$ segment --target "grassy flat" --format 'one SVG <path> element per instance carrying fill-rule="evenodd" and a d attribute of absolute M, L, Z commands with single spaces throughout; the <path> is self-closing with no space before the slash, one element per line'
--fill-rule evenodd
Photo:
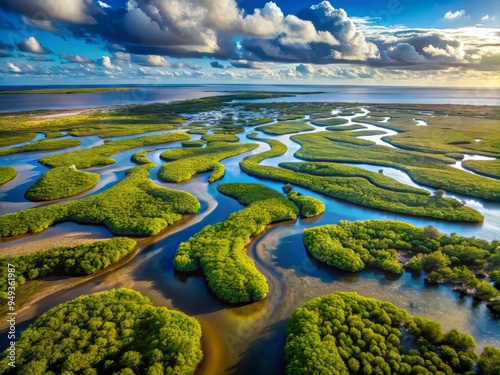
<path fill-rule="evenodd" d="M 329 125 L 331 126 L 336 125 L 340 125 L 348 123 L 348 120 L 341 118 L 331 118 L 329 119 L 316 119 L 312 121 L 312 124 L 321 126 L 325 126 Z"/>
<path fill-rule="evenodd" d="M 302 122 L 283 122 L 264 126 L 259 127 L 255 129 L 263 132 L 267 134 L 278 135 L 289 134 L 301 132 L 314 130 L 314 127 Z"/>
<path fill-rule="evenodd" d="M 466 169 L 470 170 L 476 173 L 489 177 L 500 179 L 500 158 L 495 160 L 467 160 L 462 162 L 462 166 Z"/>
<path fill-rule="evenodd" d="M 161 154 L 161 158 L 170 162 L 163 165 L 158 172 L 158 176 L 161 180 L 169 182 L 180 182 L 188 180 L 197 173 L 212 171 L 208 182 L 213 182 L 222 178 L 225 173 L 225 167 L 220 161 L 224 159 L 250 151 L 258 147 L 258 145 L 253 143 L 243 143 L 243 144 L 223 142 L 211 142 L 205 147 L 186 147 L 167 150 Z"/>
<path fill-rule="evenodd" d="M 11 167 L 0 166 L 0 185 L 4 184 L 16 177 L 17 173 L 16 169 Z"/>
<path fill-rule="evenodd" d="M 156 374 L 193 375 L 202 358 L 201 341 L 202 331 L 198 321 L 181 312 L 161 307 L 155 307 L 148 298 L 133 290 L 122 288 L 81 296 L 52 308 L 38 317 L 21 335 L 16 342 L 16 369 L 8 366 L 7 350 L 3 353 L 0 362 L 0 372 L 4 374 L 16 374 L 20 373 L 33 374 L 77 373 L 86 374 Z"/>
<path fill-rule="evenodd" d="M 123 151 L 135 148 L 185 140 L 191 138 L 186 132 L 176 132 L 157 135 L 153 135 L 105 142 L 104 144 L 90 148 L 50 156 L 42 158 L 38 161 L 42 164 L 51 167 L 55 167 L 75 165 L 78 168 L 87 168 L 97 166 L 113 164 L 114 160 L 108 157 Z"/>
<path fill-rule="evenodd" d="M 99 181 L 100 175 L 95 173 L 79 171 L 73 166 L 69 167 L 65 166 L 52 169 L 44 173 L 33 185 L 29 187 L 25 194 L 26 198 L 33 201 L 42 201 L 59 199 L 75 195 L 90 189 L 96 185 Z"/>
<path fill-rule="evenodd" d="M 37 233 L 58 222 L 73 221 L 84 223 L 104 224 L 113 234 L 137 236 L 147 236 L 156 235 L 168 226 L 180 220 L 183 214 L 194 214 L 199 210 L 200 204 L 194 196 L 186 192 L 159 187 L 149 179 L 149 170 L 155 164 L 148 164 L 131 169 L 123 180 L 105 191 L 98 194 L 80 199 L 32 208 L 13 213 L 0 216 L 0 237 L 16 236 L 27 233 Z"/>
<path fill-rule="evenodd" d="M 247 173 L 263 178 L 268 178 L 305 187 L 323 194 L 365 206 L 398 213 L 456 221 L 482 222 L 484 218 L 478 211 L 462 205 L 456 199 L 442 198 L 438 199 L 425 195 L 406 192 L 393 191 L 374 185 L 366 179 L 357 176 L 349 177 L 327 177 L 298 172 L 277 167 L 258 165 L 262 160 L 284 154 L 287 149 L 285 145 L 275 140 L 259 139 L 271 145 L 272 150 L 247 157 L 240 163 L 241 169 Z M 251 134 L 249 138 L 256 139 Z"/>
<path fill-rule="evenodd" d="M 500 197 L 500 182 L 485 178 L 448 166 L 456 161 L 444 155 L 394 149 L 370 143 L 353 142 L 357 138 L 350 138 L 365 132 L 359 132 L 345 132 L 339 133 L 323 132 L 295 135 L 291 138 L 302 146 L 295 155 L 306 160 L 357 163 L 361 163 L 393 167 L 404 171 L 409 174 L 414 181 L 435 188 L 470 196 L 499 201 Z"/>
<path fill-rule="evenodd" d="M 192 272 L 201 268 L 213 293 L 223 300 L 233 303 L 246 303 L 260 300 L 264 298 L 268 292 L 268 286 L 265 278 L 257 269 L 254 263 L 246 254 L 245 244 L 249 242 L 250 238 L 264 231 L 267 225 L 279 221 L 295 219 L 298 213 L 298 208 L 283 195 L 263 185 L 243 183 L 239 184 L 223 184 L 218 186 L 218 191 L 236 199 L 248 207 L 230 215 L 225 221 L 205 227 L 186 242 L 180 244 L 174 259 L 174 266 L 177 270 L 185 272 Z"/>
<path fill-rule="evenodd" d="M 361 125 L 355 124 L 351 124 L 353 125 L 339 126 L 327 126 L 326 129 L 332 131 L 348 131 L 364 129 L 367 127 Z"/>
<path fill-rule="evenodd" d="M 55 150 L 78 146 L 82 144 L 82 142 L 76 139 L 69 139 L 59 140 L 45 139 L 40 141 L 31 143 L 21 146 L 9 148 L 0 149 L 0 156 L 5 155 L 24 152 L 47 151 L 51 150 Z"/>

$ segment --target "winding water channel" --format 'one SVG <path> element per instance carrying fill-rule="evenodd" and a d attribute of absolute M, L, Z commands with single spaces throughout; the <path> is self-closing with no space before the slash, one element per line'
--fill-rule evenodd
<path fill-rule="evenodd" d="M 107 189 L 123 179 L 125 172 L 134 166 L 129 157 L 139 150 L 152 150 L 146 154 L 158 166 L 150 171 L 151 178 L 157 185 L 190 191 L 200 200 L 202 207 L 199 213 L 179 223 L 153 239 L 144 240 L 143 249 L 110 271 L 104 270 L 76 285 L 60 281 L 59 291 L 24 306 L 18 313 L 18 330 L 22 330 L 40 314 L 60 303 L 84 294 L 121 287 L 132 288 L 149 297 L 155 305 L 161 305 L 180 310 L 199 319 L 202 323 L 204 359 L 197 374 L 284 374 L 284 349 L 286 323 L 293 310 L 314 297 L 337 291 L 355 291 L 362 295 L 392 302 L 415 315 L 420 315 L 438 321 L 446 329 L 456 328 L 473 335 L 480 349 L 486 345 L 500 346 L 500 323 L 483 304 L 455 292 L 448 286 L 426 286 L 422 277 L 415 277 L 407 273 L 396 279 L 389 279 L 381 272 L 369 269 L 354 275 L 320 264 L 308 256 L 301 239 L 302 231 L 311 226 L 337 223 L 342 220 L 390 219 L 403 220 L 420 226 L 433 225 L 443 232 L 479 237 L 491 240 L 500 234 L 500 204 L 454 194 L 446 194 L 463 200 L 486 216 L 483 224 L 452 223 L 428 218 L 420 218 L 366 208 L 299 188 L 299 192 L 322 199 L 326 206 L 326 212 L 319 217 L 276 224 L 249 244 L 248 253 L 270 284 L 270 293 L 266 299 L 246 306 L 230 307 L 215 298 L 209 291 L 202 277 L 177 275 L 172 266 L 172 260 L 178 245 L 206 226 L 223 220 L 231 213 L 243 208 L 239 203 L 216 192 L 220 183 L 235 182 L 262 183 L 280 191 L 281 183 L 249 176 L 239 169 L 239 163 L 245 156 L 269 150 L 269 146 L 261 141 L 258 149 L 223 161 L 227 172 L 222 180 L 208 185 L 208 173 L 199 174 L 186 183 L 170 184 L 158 180 L 157 172 L 162 162 L 159 156 L 165 148 L 180 147 L 179 142 L 167 145 L 135 149 L 112 156 L 116 163 L 105 167 L 88 169 L 101 174 L 101 179 L 97 186 L 77 197 L 92 195 Z M 28 202 L 23 196 L 24 192 L 47 168 L 36 162 L 40 157 L 69 151 L 65 149 L 53 152 L 16 154 L 0 157 L 0 164 L 15 167 L 18 171 L 18 178 L 0 188 L 0 213 L 2 214 L 49 203 Z M 63 222 L 39 234 L 1 240 L 0 251 L 13 246 L 20 246 L 27 241 L 37 241 L 66 232 L 78 233 L 89 232 L 97 237 L 110 237 L 106 228 Z M 406 184 L 432 190 L 428 187 L 417 184 L 403 171 L 376 165 L 355 164 L 355 166 L 373 171 L 383 168 L 384 174 Z M 287 154 L 266 160 L 262 164 L 274 166 L 283 161 L 301 161 L 293 156 L 300 146 L 291 140 L 289 135 L 273 137 L 288 146 Z M 382 135 L 363 137 L 381 145 L 394 148 L 382 138 L 397 132 L 381 127 L 362 123 L 367 129 L 384 131 Z M 104 141 L 95 136 L 77 137 L 83 144 L 70 150 L 98 145 Z M 362 113 L 345 117 L 349 122 L 343 125 L 355 124 L 357 118 L 369 114 L 368 108 L 362 108 Z M 242 142 L 249 142 L 246 135 L 256 130 L 248 127 L 245 133 L 238 134 Z M 325 131 L 324 127 L 312 125 L 315 131 Z M 270 137 L 259 132 L 259 137 Z M 191 139 L 200 139 L 194 134 Z M 0 335 L 4 339 L 3 330 Z"/>

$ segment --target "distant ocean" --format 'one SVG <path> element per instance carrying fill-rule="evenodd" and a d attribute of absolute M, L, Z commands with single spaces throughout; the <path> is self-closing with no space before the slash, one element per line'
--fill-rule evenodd
<path fill-rule="evenodd" d="M 198 98 L 206 96 L 221 95 L 229 91 L 271 91 L 294 92 L 317 92 L 314 94 L 300 95 L 296 97 L 264 100 L 266 102 L 287 101 L 337 102 L 358 103 L 381 103 L 446 104 L 484 105 L 492 106 L 500 105 L 500 88 L 448 88 L 371 86 L 327 85 L 228 85 L 213 84 L 209 85 L 175 85 L 153 86 L 138 86 L 132 91 L 77 94 L 30 94 L 0 95 L 0 112 L 10 112 L 47 109 L 57 110 L 87 108 L 157 102 L 166 102 Z M 110 86 L 0 86 L 0 90 L 17 90 L 59 88 L 118 87 L 135 87 L 131 85 Z"/>

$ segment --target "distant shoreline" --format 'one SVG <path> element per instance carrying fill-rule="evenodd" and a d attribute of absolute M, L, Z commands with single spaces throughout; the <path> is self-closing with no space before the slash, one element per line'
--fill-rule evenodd
<path fill-rule="evenodd" d="M 18 90 L 0 91 L 0 95 L 5 94 L 67 94 L 78 94 L 91 93 L 112 92 L 116 92 L 137 90 L 137 88 L 117 88 L 119 87 L 111 88 L 100 87 L 102 88 L 95 87 L 97 88 L 65 88 L 43 89 L 38 89 Z"/>

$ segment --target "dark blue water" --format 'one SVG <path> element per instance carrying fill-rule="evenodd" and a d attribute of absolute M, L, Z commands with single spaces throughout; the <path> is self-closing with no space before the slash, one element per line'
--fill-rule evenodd
<path fill-rule="evenodd" d="M 300 95 L 296 97 L 279 99 L 279 101 L 294 101 L 368 103 L 456 104 L 500 106 L 500 88 L 468 88 L 414 87 L 327 85 L 213 85 L 199 85 L 137 86 L 129 85 L 123 87 L 135 87 L 133 91 L 77 94 L 30 94 L 0 95 L 0 112 L 13 112 L 29 110 L 56 109 L 73 109 L 157 102 L 166 102 L 198 98 L 207 96 L 220 95 L 228 91 L 270 91 L 293 92 L 310 92 L 315 94 Z M 61 88 L 61 86 L 0 86 L 0 90 L 21 90 L 51 88 Z M 62 86 L 63 88 L 94 87 L 99 86 Z M 269 99 L 264 102 L 278 101 L 276 99 Z"/>

